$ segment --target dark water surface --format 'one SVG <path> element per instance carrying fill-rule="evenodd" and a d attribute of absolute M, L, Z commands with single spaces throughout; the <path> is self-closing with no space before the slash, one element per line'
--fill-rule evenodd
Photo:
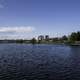
<path fill-rule="evenodd" d="M 79 47 L 75 47 L 60 45 L 43 45 L 45 44 L 38 45 L 22 44 L 0 44 L 0 80 L 80 80 L 80 47 L 78 46 Z"/>

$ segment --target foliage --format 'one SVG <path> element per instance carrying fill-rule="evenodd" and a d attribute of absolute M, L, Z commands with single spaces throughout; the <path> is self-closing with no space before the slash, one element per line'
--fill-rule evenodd
<path fill-rule="evenodd" d="M 68 38 L 65 34 L 63 37 L 62 35 L 62 40 L 66 40 L 64 41 L 68 40 Z"/>
<path fill-rule="evenodd" d="M 33 44 L 37 43 L 36 39 L 34 37 L 30 42 Z"/>
<path fill-rule="evenodd" d="M 80 41 L 80 32 L 78 31 L 79 32 L 75 32 L 71 33 L 70 38 L 70 40 L 71 42 Z"/>

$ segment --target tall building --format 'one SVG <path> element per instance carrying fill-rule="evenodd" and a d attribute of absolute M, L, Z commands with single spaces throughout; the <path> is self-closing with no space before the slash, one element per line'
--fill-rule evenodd
<path fill-rule="evenodd" d="M 46 35 L 45 38 L 45 40 L 49 40 L 49 35 Z"/>

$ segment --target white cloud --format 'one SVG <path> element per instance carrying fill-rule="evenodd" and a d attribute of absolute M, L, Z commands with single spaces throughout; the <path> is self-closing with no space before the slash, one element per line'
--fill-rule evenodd
<path fill-rule="evenodd" d="M 35 29 L 35 28 L 30 26 L 26 27 L 27 26 L 23 26 L 19 27 L 0 27 L 0 32 L 2 33 L 6 33 L 4 32 L 9 33 L 30 33 L 34 31 Z"/>
<path fill-rule="evenodd" d="M 35 29 L 35 28 L 31 26 L 19 26 L 17 27 L 0 27 L 0 39 L 30 39 L 35 35 L 33 35 L 35 32 L 34 33 Z"/>

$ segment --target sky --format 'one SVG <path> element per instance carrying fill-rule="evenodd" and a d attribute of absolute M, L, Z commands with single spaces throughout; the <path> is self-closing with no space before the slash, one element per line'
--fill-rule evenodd
<path fill-rule="evenodd" d="M 64 35 L 68 35 L 72 32 L 76 31 L 80 31 L 80 0 L 0 0 L 0 39 L 30 39 L 34 37 L 36 37 L 40 35 L 49 35 L 51 37 L 59 37 Z"/>

